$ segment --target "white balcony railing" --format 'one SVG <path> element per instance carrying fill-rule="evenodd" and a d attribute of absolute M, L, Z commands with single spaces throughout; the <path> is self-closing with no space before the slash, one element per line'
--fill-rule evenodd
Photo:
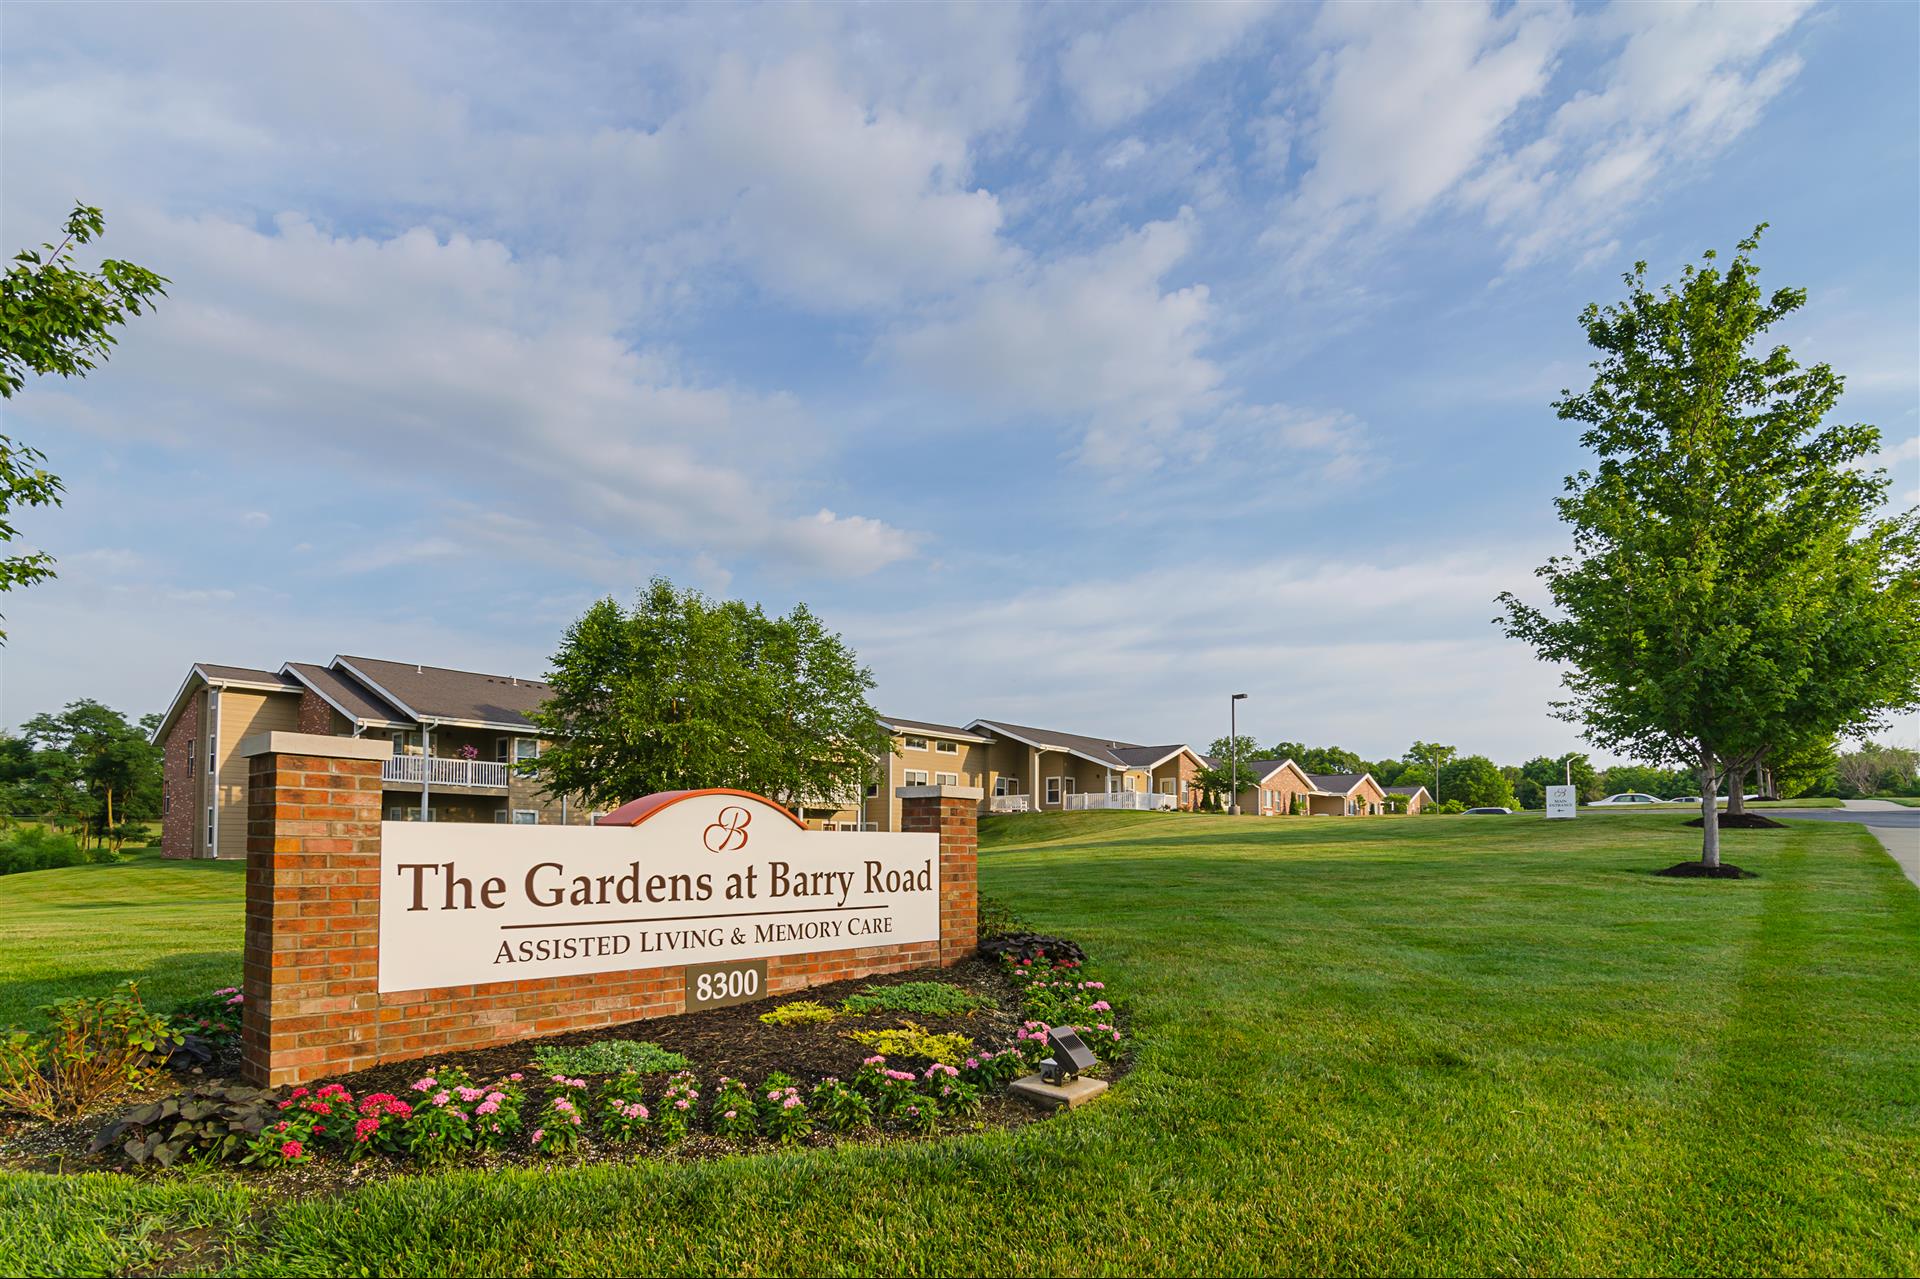
<path fill-rule="evenodd" d="M 1064 806 L 1068 811 L 1085 810 L 1172 811 L 1177 807 L 1176 796 L 1142 791 L 1119 791 L 1119 792 L 1067 794 L 1064 798 Z"/>
<path fill-rule="evenodd" d="M 992 796 L 990 802 L 990 811 L 994 813 L 1012 813 L 1033 811 L 1029 796 L 1021 794 L 1001 794 Z"/>
<path fill-rule="evenodd" d="M 508 765 L 504 762 L 412 755 L 397 755 L 382 761 L 382 781 L 401 783 L 477 787 L 505 790 L 508 785 Z"/>

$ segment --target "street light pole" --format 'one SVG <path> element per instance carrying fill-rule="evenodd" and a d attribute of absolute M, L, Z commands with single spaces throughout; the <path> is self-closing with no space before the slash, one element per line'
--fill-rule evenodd
<path fill-rule="evenodd" d="M 1230 698 L 1230 815 L 1239 816 L 1239 779 L 1237 763 L 1237 701 L 1247 699 L 1248 693 L 1233 693 Z"/>

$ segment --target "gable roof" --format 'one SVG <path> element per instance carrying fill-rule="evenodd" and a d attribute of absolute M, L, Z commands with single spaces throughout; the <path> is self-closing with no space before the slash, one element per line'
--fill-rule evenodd
<path fill-rule="evenodd" d="M 1363 782 L 1372 780 L 1370 773 L 1348 774 L 1314 774 L 1310 773 L 1305 775 L 1318 787 L 1327 792 L 1340 795 L 1347 795 L 1360 786 Z"/>
<path fill-rule="evenodd" d="M 358 681 L 343 672 L 314 664 L 289 662 L 282 668 L 284 672 L 315 693 L 354 723 L 381 726 L 411 724 L 411 718 L 378 696 Z"/>
<path fill-rule="evenodd" d="M 982 743 L 990 740 L 965 728 L 926 721 L 922 721 L 882 715 L 880 721 L 883 727 L 902 733 L 943 737 Z"/>
<path fill-rule="evenodd" d="M 1042 749 L 1066 752 L 1108 767 L 1136 767 L 1118 753 L 1122 750 L 1152 750 L 1135 743 L 1086 736 L 978 718 L 967 727 L 972 731 L 983 727 L 997 734 Z"/>
<path fill-rule="evenodd" d="M 286 692 L 296 694 L 300 692 L 300 685 L 289 677 L 265 669 L 223 664 L 196 662 L 191 667 L 149 739 L 153 743 L 160 743 L 186 704 L 188 696 L 198 682 L 213 687 L 235 687 L 270 693 Z"/>
<path fill-rule="evenodd" d="M 526 715 L 540 707 L 552 693 L 551 685 L 538 681 L 362 657 L 336 656 L 332 669 L 345 672 L 410 719 L 522 730 L 535 728 Z"/>
<path fill-rule="evenodd" d="M 1413 786 L 1390 786 L 1382 788 L 1385 793 L 1412 796 L 1426 792 L 1431 799 L 1431 794 L 1424 785 L 1415 785 Z"/>
<path fill-rule="evenodd" d="M 1167 744 L 1156 746 L 1122 746 L 1114 749 L 1113 754 L 1125 762 L 1129 767 L 1151 769 L 1182 753 L 1186 753 L 1197 761 L 1203 759 L 1186 744 Z"/>

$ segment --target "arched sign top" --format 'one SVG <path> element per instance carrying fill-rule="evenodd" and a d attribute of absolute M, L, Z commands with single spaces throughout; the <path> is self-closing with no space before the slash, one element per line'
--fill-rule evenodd
<path fill-rule="evenodd" d="M 768 809 L 803 830 L 807 829 L 805 822 L 785 807 L 763 796 L 742 790 L 729 788 L 707 788 L 659 792 L 629 801 L 596 819 L 596 825 L 636 827 L 665 809 L 688 800 L 716 797 L 730 797 L 751 803 L 722 807 L 719 820 L 723 826 L 728 817 L 727 808 L 739 807 L 749 822 L 756 809 Z M 711 836 L 722 843 L 728 842 L 724 830 Z M 736 827 L 726 828 L 744 830 L 745 822 L 738 822 Z"/>

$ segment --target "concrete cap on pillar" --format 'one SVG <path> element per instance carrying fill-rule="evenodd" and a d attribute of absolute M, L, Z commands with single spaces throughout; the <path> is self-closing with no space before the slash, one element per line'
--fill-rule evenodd
<path fill-rule="evenodd" d="M 897 787 L 895 792 L 896 796 L 903 799 L 922 798 L 946 798 L 978 801 L 984 796 L 983 788 L 945 785 L 917 785 Z"/>

